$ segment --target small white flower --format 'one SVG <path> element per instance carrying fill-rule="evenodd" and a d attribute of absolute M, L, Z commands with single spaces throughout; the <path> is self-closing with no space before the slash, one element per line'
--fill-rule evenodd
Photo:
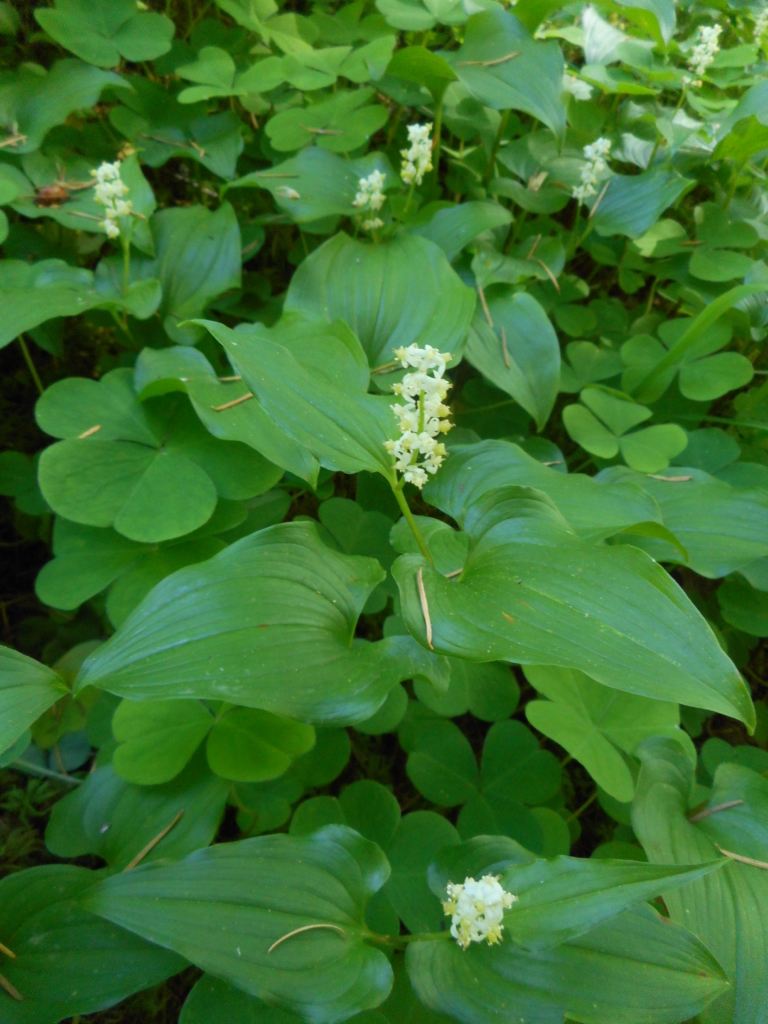
<path fill-rule="evenodd" d="M 607 160 L 610 154 L 611 146 L 611 140 L 601 137 L 593 143 L 585 146 L 583 150 L 587 162 L 581 170 L 581 184 L 573 189 L 573 197 L 577 199 L 580 205 L 587 198 L 598 193 L 597 185 L 608 169 Z"/>
<path fill-rule="evenodd" d="M 380 210 L 385 201 L 386 197 L 383 191 L 386 175 L 375 169 L 368 177 L 360 178 L 358 182 L 358 190 L 352 205 L 362 210 L 369 210 L 376 212 Z"/>
<path fill-rule="evenodd" d="M 589 100 L 592 95 L 592 87 L 573 74 L 566 72 L 563 77 L 562 87 L 564 91 L 574 96 L 577 101 L 582 101 Z"/>
<path fill-rule="evenodd" d="M 408 127 L 409 148 L 400 151 L 403 158 L 401 169 L 401 178 L 408 185 L 414 184 L 421 185 L 424 175 L 432 170 L 432 142 L 430 138 L 431 124 L 413 124 Z"/>
<path fill-rule="evenodd" d="M 451 385 L 444 377 L 447 362 L 452 358 L 451 353 L 442 353 L 428 345 L 422 348 L 415 344 L 397 349 L 394 354 L 403 367 L 412 367 L 416 372 L 406 373 L 401 382 L 393 385 L 393 392 L 403 398 L 403 403 L 393 404 L 391 408 L 398 420 L 400 438 L 384 441 L 384 447 L 395 457 L 395 469 L 403 474 L 405 481 L 421 489 L 428 480 L 428 476 L 436 473 L 448 455 L 445 445 L 437 440 L 440 434 L 446 433 L 453 427 L 449 420 L 450 409 L 444 402 Z"/>
<path fill-rule="evenodd" d="M 719 37 L 723 27 L 719 25 L 701 27 L 699 34 L 700 42 L 694 46 L 688 61 L 689 66 L 698 78 L 702 77 L 715 58 L 719 51 Z"/>
<path fill-rule="evenodd" d="M 500 942 L 503 928 L 503 913 L 517 901 L 518 897 L 504 890 L 499 881 L 499 876 L 485 875 L 479 881 L 469 876 L 460 884 L 448 883 L 446 890 L 447 898 L 442 904 L 445 914 L 452 917 L 450 932 L 452 936 L 463 949 L 467 949 L 472 942 L 486 942 L 490 945 Z"/>
<path fill-rule="evenodd" d="M 755 19 L 754 32 L 753 38 L 756 43 L 760 43 L 763 38 L 768 32 L 768 6 L 765 6 L 760 12 Z"/>
<path fill-rule="evenodd" d="M 366 231 L 373 231 L 383 227 L 384 221 L 380 218 L 376 217 L 376 218 L 369 219 L 362 221 L 362 228 Z"/>
<path fill-rule="evenodd" d="M 119 218 L 131 215 L 133 212 L 131 200 L 126 201 L 122 198 L 128 194 L 129 188 L 122 180 L 120 176 L 120 160 L 113 163 L 104 162 L 96 169 L 90 171 L 96 178 L 94 189 L 94 199 L 96 203 L 104 207 L 104 219 L 99 222 L 100 227 L 104 230 L 108 237 L 113 239 L 120 237 L 120 229 L 117 223 Z"/>

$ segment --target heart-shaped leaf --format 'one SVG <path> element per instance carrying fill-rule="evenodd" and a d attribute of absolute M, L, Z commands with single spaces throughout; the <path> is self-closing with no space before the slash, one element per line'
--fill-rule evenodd
<path fill-rule="evenodd" d="M 341 232 L 325 243 L 303 262 L 291 281 L 284 308 L 345 321 L 360 340 L 372 368 L 392 362 L 394 349 L 416 342 L 422 346 L 430 344 L 457 357 L 462 349 L 475 303 L 473 292 L 459 278 L 438 246 L 426 239 L 410 235 L 398 236 L 388 242 L 376 245 L 356 240 Z"/>

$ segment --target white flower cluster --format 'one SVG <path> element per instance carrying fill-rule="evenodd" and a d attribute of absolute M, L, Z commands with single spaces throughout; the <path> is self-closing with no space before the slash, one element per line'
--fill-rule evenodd
<path fill-rule="evenodd" d="M 375 169 L 368 177 L 360 178 L 358 182 L 358 190 L 352 205 L 361 210 L 369 210 L 373 212 L 378 212 L 384 204 L 386 197 L 383 190 L 386 175 Z M 362 226 L 364 230 L 374 230 L 383 226 L 383 221 L 378 217 L 363 220 Z"/>
<path fill-rule="evenodd" d="M 118 219 L 132 214 L 132 205 L 130 200 L 126 201 L 123 197 L 128 194 L 129 188 L 122 180 L 120 176 L 120 160 L 113 163 L 104 162 L 96 169 L 90 172 L 96 177 L 95 194 L 95 202 L 104 207 L 104 219 L 99 222 L 99 226 L 103 228 L 109 238 L 118 238 L 120 234 Z"/>
<path fill-rule="evenodd" d="M 768 6 L 765 6 L 755 18 L 754 33 L 754 42 L 759 43 L 768 32 Z"/>
<path fill-rule="evenodd" d="M 607 169 L 607 159 L 610 155 L 611 140 L 601 137 L 591 144 L 585 146 L 583 150 L 587 162 L 581 172 L 581 185 L 573 188 L 573 197 L 577 199 L 580 204 L 587 198 L 597 193 L 596 186 Z"/>
<path fill-rule="evenodd" d="M 401 383 L 393 384 L 393 391 L 404 399 L 404 403 L 390 406 L 398 418 L 401 435 L 398 439 L 385 441 L 384 446 L 396 459 L 395 468 L 403 473 L 405 481 L 421 489 L 427 481 L 429 474 L 435 474 L 447 456 L 445 445 L 437 441 L 440 434 L 446 433 L 454 426 L 448 419 L 451 410 L 444 403 L 451 385 L 444 377 L 447 362 L 452 358 L 451 353 L 442 353 L 428 345 L 421 349 L 415 344 L 395 350 L 394 354 L 404 367 L 412 367 L 416 371 L 405 375 Z"/>
<path fill-rule="evenodd" d="M 689 66 L 698 78 L 704 75 L 707 69 L 714 60 L 720 48 L 719 43 L 719 37 L 722 29 L 720 25 L 701 27 L 700 32 L 700 42 L 695 45 L 688 60 Z"/>
<path fill-rule="evenodd" d="M 408 127 L 408 137 L 410 148 L 401 150 L 402 158 L 401 177 L 404 182 L 409 185 L 413 184 L 420 185 L 425 174 L 432 170 L 432 142 L 430 138 L 431 124 L 413 124 Z"/>
<path fill-rule="evenodd" d="M 571 73 L 565 72 L 563 76 L 562 87 L 564 91 L 574 96 L 577 101 L 581 101 L 590 100 L 592 93 L 592 88 L 590 85 Z"/>
<path fill-rule="evenodd" d="M 490 946 L 500 942 L 503 928 L 503 913 L 519 898 L 504 890 L 497 876 L 485 875 L 478 881 L 468 876 L 461 884 L 447 883 L 447 898 L 442 904 L 445 914 L 452 917 L 450 933 L 462 948 L 467 949 L 471 942 L 487 941 Z"/>

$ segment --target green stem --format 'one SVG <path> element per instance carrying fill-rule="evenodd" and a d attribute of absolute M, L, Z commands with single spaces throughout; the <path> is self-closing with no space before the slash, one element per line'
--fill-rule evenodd
<path fill-rule="evenodd" d="M 396 484 L 394 484 L 390 481 L 393 493 L 404 516 L 409 525 L 423 555 L 434 568 L 434 562 L 430 552 L 412 513 L 403 492 L 403 480 Z"/>
<path fill-rule="evenodd" d="M 746 161 L 742 161 L 737 167 L 733 176 L 731 185 L 728 192 L 724 206 L 724 210 L 727 211 L 734 197 L 738 183 L 739 177 L 743 170 L 746 163 Z"/>
<path fill-rule="evenodd" d="M 489 183 L 494 174 L 496 158 L 510 114 L 510 110 L 505 110 L 501 116 L 499 127 L 496 134 L 489 159 L 488 166 L 483 182 L 484 186 Z"/>
<path fill-rule="evenodd" d="M 28 368 L 39 393 L 42 395 L 45 389 L 40 377 L 32 360 L 31 355 L 22 334 L 17 337 L 22 353 Z"/>
<path fill-rule="evenodd" d="M 415 187 L 415 179 L 411 183 L 408 194 L 405 206 L 402 213 L 401 217 L 399 218 L 401 222 L 404 222 L 406 218 L 412 199 Z"/>
<path fill-rule="evenodd" d="M 124 293 L 127 293 L 130 285 L 130 244 L 122 240 L 123 256 L 123 287 Z"/>
<path fill-rule="evenodd" d="M 364 937 L 370 941 L 380 944 L 389 946 L 399 950 L 403 948 L 412 942 L 442 940 L 451 938 L 449 931 L 442 931 L 434 933 L 421 933 L 405 935 L 391 936 L 382 935 L 371 932 L 367 932 Z"/>
<path fill-rule="evenodd" d="M 10 767 L 15 768 L 28 774 L 33 774 L 52 779 L 71 785 L 81 785 L 83 780 L 72 776 L 68 776 L 34 764 L 25 761 L 20 758 L 11 763 Z"/>
<path fill-rule="evenodd" d="M 598 792 L 596 789 L 593 794 L 575 811 L 566 819 L 566 823 L 568 823 L 579 818 L 588 807 L 592 805 L 598 796 Z"/>
<path fill-rule="evenodd" d="M 433 157 L 433 168 L 435 181 L 435 185 L 439 186 L 439 167 L 441 152 L 441 134 L 442 120 L 443 98 L 442 95 L 436 104 L 433 131 L 434 144 Z"/>

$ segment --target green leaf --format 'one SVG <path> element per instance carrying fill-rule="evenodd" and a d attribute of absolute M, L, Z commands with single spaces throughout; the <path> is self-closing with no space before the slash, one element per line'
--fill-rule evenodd
<path fill-rule="evenodd" d="M 74 59 L 58 60 L 47 71 L 38 64 L 23 63 L 12 73 L 6 75 L 0 87 L 0 124 L 10 127 L 21 136 L 15 144 L 12 151 L 17 154 L 31 152 L 39 148 L 45 136 L 51 128 L 64 123 L 74 111 L 92 108 L 98 101 L 106 85 L 128 90 L 129 84 L 118 75 L 108 71 L 103 71 Z"/>
<path fill-rule="evenodd" d="M 724 576 L 757 559 L 768 555 L 768 496 L 763 489 L 735 487 L 698 469 L 674 466 L 656 479 L 616 467 L 603 471 L 598 478 L 611 483 L 635 481 L 656 503 L 661 512 L 662 521 L 684 547 L 691 569 L 709 579 Z M 641 546 L 656 558 L 668 561 L 686 561 L 679 551 L 663 540 L 635 537 L 631 543 Z"/>
<path fill-rule="evenodd" d="M 3 1024 L 56 1024 L 64 1018 L 105 1010 L 138 991 L 156 986 L 186 967 L 183 959 L 94 916 L 79 905 L 83 895 L 96 881 L 96 873 L 83 868 L 67 865 L 46 865 L 8 875 L 0 883 L 0 936 L 16 956 L 12 959 L 4 958 L 3 975 L 23 998 L 20 1002 L 3 993 Z"/>
<path fill-rule="evenodd" d="M 351 753 L 351 744 L 347 730 L 340 728 L 316 729 L 316 742 L 314 747 L 295 761 L 291 770 L 291 775 L 300 780 L 302 784 L 314 788 L 327 785 L 339 776 L 349 761 Z"/>
<path fill-rule="evenodd" d="M 409 746 L 409 754 L 406 769 L 409 777 L 418 791 L 434 804 L 447 807 L 464 803 L 476 793 L 479 786 L 480 777 L 472 748 L 461 730 L 451 722 L 441 721 L 428 721 L 416 730 L 413 744 Z"/>
<path fill-rule="evenodd" d="M 70 611 L 121 579 L 108 596 L 108 613 L 114 624 L 118 624 L 160 579 L 183 566 L 207 559 L 225 546 L 222 541 L 209 537 L 172 544 L 166 547 L 143 545 L 129 540 L 113 530 L 84 526 L 56 516 L 53 531 L 53 547 L 54 559 L 43 566 L 35 581 L 35 591 L 40 600 L 52 607 Z M 220 509 L 232 507 L 240 522 L 245 516 L 245 508 L 238 503 L 220 502 L 209 524 L 215 524 Z M 228 525 L 222 520 L 222 529 Z"/>
<path fill-rule="evenodd" d="M 557 760 L 552 753 L 541 749 L 535 736 L 520 722 L 511 720 L 495 723 L 488 732 L 483 749 L 481 772 L 483 793 L 492 801 L 505 795 L 530 805 L 545 803 L 556 795 L 560 787 L 561 771 Z"/>
<path fill-rule="evenodd" d="M 216 537 L 202 537 L 161 546 L 152 545 L 146 553 L 121 573 L 107 594 L 106 610 L 110 620 L 115 627 L 119 626 L 161 580 L 183 567 L 205 561 L 221 551 L 227 545 Z M 213 516 L 200 530 L 207 531 L 218 515 L 215 510 Z"/>
<path fill-rule="evenodd" d="M 539 430 L 545 426 L 557 396 L 560 372 L 560 349 L 557 336 L 545 312 L 535 299 L 522 292 L 511 295 L 494 295 L 489 297 L 487 305 L 494 328 L 490 326 L 478 311 L 475 316 L 467 344 L 466 357 L 492 384 L 513 397 L 534 419 Z"/>
<path fill-rule="evenodd" d="M 241 500 L 269 490 L 283 473 L 242 443 L 217 441 L 204 429 L 183 397 L 167 396 L 150 407 L 140 404 L 131 385 L 132 371 L 121 369 L 109 372 L 98 382 L 76 377 L 59 381 L 45 392 L 36 406 L 37 423 L 49 434 L 66 439 L 46 449 L 41 458 L 40 483 L 52 508 L 67 518 L 90 526 L 113 527 L 132 540 L 151 543 L 172 539 L 199 528 L 212 517 L 218 494 L 224 499 Z"/>
<path fill-rule="evenodd" d="M 56 856 L 71 858 L 90 854 L 103 858 L 114 870 L 123 870 L 157 835 L 175 820 L 174 826 L 142 859 L 148 863 L 157 859 L 177 859 L 209 844 L 215 837 L 225 810 L 230 784 L 212 774 L 200 752 L 172 782 L 154 786 L 135 786 L 120 778 L 110 764 L 90 772 L 82 785 L 54 804 L 45 834 L 46 847 Z"/>
<path fill-rule="evenodd" d="M 688 442 L 688 436 L 684 429 L 677 424 L 657 424 L 642 430 L 620 437 L 619 444 L 622 455 L 630 467 L 644 473 L 656 473 L 667 468 L 669 462 L 684 450 Z"/>
<path fill-rule="evenodd" d="M 46 259 L 34 264 L 8 259 L 0 263 L 0 299 L 4 312 L 3 322 L 0 328 L 0 347 L 5 346 L 20 334 L 56 317 L 75 316 L 94 308 L 113 310 L 126 309 L 133 314 L 138 312 L 145 317 L 151 315 L 152 308 L 135 308 L 133 288 L 124 295 L 105 293 L 99 290 L 91 271 L 70 266 L 58 259 Z M 157 287 L 145 281 L 141 289 L 143 299 L 148 285 L 151 290 Z"/>
<path fill-rule="evenodd" d="M 628 434 L 628 430 L 649 418 L 652 414 L 650 409 L 634 402 L 625 394 L 597 385 L 584 388 L 580 397 L 587 409 L 580 405 L 567 406 L 563 411 L 563 421 L 570 436 L 586 450 L 603 458 L 612 458 L 620 451 L 629 466 L 642 472 L 656 473 L 668 466 L 671 459 L 685 449 L 688 441 L 687 433 L 678 424 L 659 424 Z"/>
<path fill-rule="evenodd" d="M 36 19 L 45 32 L 59 44 L 90 64 L 109 68 L 119 64 L 121 57 L 137 62 L 155 59 L 170 50 L 174 29 L 173 21 L 161 14 L 140 12 L 131 0 L 56 0 L 55 7 L 35 10 Z"/>
<path fill-rule="evenodd" d="M 565 107 L 562 96 L 563 57 L 559 47 L 555 41 L 536 42 L 518 19 L 506 11 L 496 9 L 474 14 L 467 23 L 462 48 L 445 56 L 468 92 L 482 104 L 498 110 L 520 110 L 536 118 L 549 128 L 561 141 L 565 133 Z"/>
<path fill-rule="evenodd" d="M 376 7 L 385 18 L 387 23 L 395 28 L 411 31 L 424 31 L 433 27 L 436 23 L 436 19 L 432 13 L 423 6 L 420 0 L 376 0 Z"/>
<path fill-rule="evenodd" d="M 231 1024 L 235 1020 L 241 1024 L 299 1024 L 303 1019 L 286 1010 L 267 1004 L 213 976 L 206 974 L 198 980 L 188 995 L 180 1014 L 179 1024 Z M 366 1014 L 357 1017 L 360 1024 L 364 1024 Z"/>
<path fill-rule="evenodd" d="M 237 219 L 231 204 L 225 203 L 215 213 L 202 206 L 195 206 L 163 210 L 152 218 L 151 226 L 157 255 L 155 273 L 162 285 L 163 299 L 160 311 L 166 332 L 176 344 L 197 344 L 205 334 L 194 326 L 179 326 L 182 322 L 200 316 L 209 303 L 224 292 L 241 286 L 241 240 Z"/>
<path fill-rule="evenodd" d="M 447 819 L 431 811 L 416 811 L 403 817 L 386 851 L 393 872 L 382 891 L 410 932 L 432 932 L 441 929 L 443 918 L 443 910 L 431 894 L 427 879 L 427 869 L 437 852 L 444 847 L 459 843 L 459 834 Z"/>
<path fill-rule="evenodd" d="M 219 719 L 213 727 L 207 740 L 206 751 L 209 765 L 216 774 L 224 778 L 240 782 L 261 782 L 283 775 L 295 758 L 310 751 L 315 743 L 315 731 L 312 727 L 277 716 L 265 711 L 248 708 L 235 708 Z"/>
<path fill-rule="evenodd" d="M 726 984 L 721 969 L 706 948 L 683 928 L 669 923 L 648 906 L 627 912 L 554 949 L 528 953 L 507 942 L 493 948 L 476 946 L 465 951 L 452 941 L 436 940 L 411 943 L 405 955 L 409 976 L 419 998 L 431 1008 L 472 1024 L 490 1024 L 503 1015 L 515 1014 L 532 1024 L 558 1024 L 565 1016 L 594 1024 L 634 1024 L 639 1018 L 651 1024 L 685 1020 L 695 1015 L 723 990 Z"/>
<path fill-rule="evenodd" d="M 443 95 L 449 84 L 457 79 L 457 75 L 446 59 L 422 46 L 417 45 L 400 49 L 387 66 L 385 73 L 427 87 L 436 103 L 441 101 Z"/>
<path fill-rule="evenodd" d="M 448 689 L 444 694 L 437 694 L 433 686 L 423 681 L 415 681 L 414 688 L 417 698 L 440 716 L 455 717 L 470 711 L 476 717 L 484 721 L 496 722 L 508 718 L 516 709 L 520 696 L 519 687 L 508 666 L 501 664 L 476 664 L 458 659 L 450 659 L 450 681 Z"/>
<path fill-rule="evenodd" d="M 385 124 L 388 116 L 386 108 L 377 104 L 367 105 L 374 94 L 372 87 L 338 92 L 329 99 L 305 108 L 292 107 L 277 114 L 267 122 L 266 131 L 276 151 L 294 151 L 313 144 L 336 153 L 345 153 L 364 145 L 372 135 Z"/>
<path fill-rule="evenodd" d="M 658 507 L 652 497 L 635 484 L 631 487 L 618 481 L 604 482 L 579 474 L 565 474 L 545 466 L 516 445 L 501 440 L 487 440 L 478 444 L 452 447 L 450 457 L 437 475 L 425 487 L 424 498 L 461 523 L 466 508 L 490 490 L 511 485 L 521 485 L 536 488 L 549 495 L 578 534 L 586 539 L 602 539 L 635 523 L 661 519 Z"/>
<path fill-rule="evenodd" d="M 326 242 L 301 264 L 291 281 L 284 308 L 345 321 L 360 340 L 372 368 L 392 362 L 394 349 L 416 342 L 460 355 L 475 304 L 474 291 L 463 284 L 438 246 L 425 238 L 403 235 L 377 245 L 352 239 L 342 232 Z"/>
<path fill-rule="evenodd" d="M 295 522 L 265 529 L 236 543 L 207 562 L 181 570 L 159 584 L 119 630 L 85 665 L 77 686 L 95 685 L 133 700 L 191 698 L 220 699 L 315 723 L 346 723 L 366 719 L 382 705 L 390 689 L 402 679 L 445 671 L 409 637 L 393 637 L 373 643 L 352 640 L 357 620 L 371 590 L 384 576 L 375 560 L 335 553 L 320 540 L 313 523 Z"/>
<path fill-rule="evenodd" d="M 768 636 L 768 595 L 763 591 L 754 589 L 742 578 L 737 576 L 726 579 L 716 593 L 724 620 L 737 629 L 750 635 L 762 637 Z"/>
<path fill-rule="evenodd" d="M 10 748 L 32 723 L 58 700 L 70 692 L 58 673 L 37 661 L 7 647 L 0 647 L 0 753 Z"/>
<path fill-rule="evenodd" d="M 707 330 L 719 320 L 722 315 L 743 300 L 765 290 L 764 284 L 736 286 L 710 302 L 690 323 L 667 354 L 662 357 L 656 364 L 631 390 L 638 401 L 646 401 L 646 395 L 654 396 L 654 387 L 657 381 L 664 378 L 671 369 L 680 365 L 688 354 L 702 338 Z"/>
<path fill-rule="evenodd" d="M 588 204 L 594 213 L 590 215 L 596 231 L 602 236 L 625 235 L 632 239 L 638 238 L 647 232 L 666 209 L 674 204 L 695 183 L 677 174 L 659 169 L 653 169 L 636 176 L 615 175 L 609 179 L 609 183 L 597 207 L 597 197 Z"/>
<path fill-rule="evenodd" d="M 709 282 L 721 283 L 743 278 L 753 266 L 755 262 L 752 258 L 746 255 L 728 250 L 703 247 L 694 251 L 689 264 L 689 271 L 696 278 Z"/>
<path fill-rule="evenodd" d="M 680 369 L 679 384 L 681 393 L 687 398 L 696 401 L 710 401 L 720 397 L 728 392 L 743 387 L 753 379 L 754 369 L 749 359 L 739 353 L 733 352 L 726 352 L 717 354 L 685 364 Z"/>
<path fill-rule="evenodd" d="M 642 902 L 695 881 L 723 868 L 727 862 L 721 857 L 700 865 L 669 866 L 595 859 L 560 857 L 550 860 L 534 859 L 519 847 L 516 858 L 504 866 L 496 864 L 502 888 L 518 897 L 511 908 L 504 913 L 503 943 L 511 942 L 529 951 L 549 949 L 584 935 L 597 926 L 621 914 Z M 457 847 L 450 847 L 429 866 L 430 889 L 439 900 L 445 898 L 448 881 L 476 872 L 475 863 L 485 849 L 485 842 L 475 840 Z"/>
<path fill-rule="evenodd" d="M 218 439 L 243 442 L 259 452 L 271 462 L 286 469 L 315 486 L 320 466 L 310 452 L 279 428 L 255 398 L 237 402 L 250 392 L 248 386 L 241 381 L 220 381 L 214 369 L 202 353 L 185 345 L 162 350 L 144 349 L 137 359 L 133 385 L 142 399 L 173 390 L 185 390 L 196 412 L 208 431 Z M 308 319 L 302 324 L 300 318 L 283 317 L 290 323 L 290 337 L 283 331 L 278 340 L 297 343 L 291 349 L 304 365 L 315 367 L 314 355 L 321 352 L 331 366 L 338 367 L 345 354 L 332 325 L 322 324 L 321 333 Z M 301 344 L 305 337 L 315 343 L 310 347 Z M 326 332 L 331 335 L 330 346 L 322 335 Z"/>
<path fill-rule="evenodd" d="M 256 324 L 249 332 L 238 332 L 212 321 L 199 321 L 220 342 L 234 368 L 257 397 L 266 411 L 289 436 L 312 453 L 324 467 L 348 473 L 364 470 L 380 473 L 389 479 L 393 478 L 392 460 L 384 447 L 384 440 L 395 436 L 395 424 L 389 401 L 382 396 L 369 395 L 357 389 L 341 389 L 312 373 L 295 358 L 288 348 L 271 339 L 268 330 Z"/>
<path fill-rule="evenodd" d="M 393 177 L 391 165 L 384 155 L 375 152 L 354 160 L 345 159 L 320 147 L 308 147 L 294 157 L 265 171 L 255 171 L 229 184 L 226 188 L 254 187 L 269 190 L 279 208 L 298 224 L 334 216 L 353 216 L 358 212 L 353 203 L 359 187 L 359 179 L 377 170 L 389 178 Z"/>
<path fill-rule="evenodd" d="M 705 806 L 686 816 L 694 779 L 694 767 L 676 744 L 661 739 L 646 741 L 640 752 L 643 762 L 632 814 L 633 827 L 652 863 L 705 863 L 718 855 L 717 847 L 762 861 L 768 860 L 768 782 L 748 769 L 730 764 L 721 765 L 716 772 L 714 789 Z M 701 939 L 719 960 L 732 986 L 702 1018 L 708 1024 L 736 1024 L 759 1020 L 764 1011 L 768 980 L 766 968 L 768 876 L 762 869 L 731 861 L 724 870 L 664 897 L 672 921 L 682 923 Z"/>
<path fill-rule="evenodd" d="M 439 209 L 428 222 L 410 227 L 410 232 L 428 239 L 443 249 L 448 260 L 452 262 L 461 250 L 481 234 L 509 224 L 512 220 L 511 213 L 499 204 L 492 202 L 474 202 L 470 201 Z"/>
<path fill-rule="evenodd" d="M 189 159 L 199 163 L 218 176 L 227 179 L 234 178 L 237 160 L 243 148 L 242 123 L 232 110 L 209 116 L 206 104 L 182 106 L 177 103 L 175 94 L 156 82 L 141 76 L 133 76 L 131 83 L 134 91 L 123 96 L 124 105 L 112 107 L 109 114 L 110 122 L 119 133 L 141 149 L 142 162 L 152 167 L 161 166 L 174 157 Z"/>
<path fill-rule="evenodd" d="M 614 433 L 601 423 L 599 419 L 583 406 L 578 403 L 564 407 L 563 412 L 563 423 L 570 437 L 585 450 L 604 459 L 610 459 L 618 454 L 619 446 L 618 440 Z M 650 410 L 644 410 L 650 414 Z"/>
<path fill-rule="evenodd" d="M 430 613 L 433 650 L 451 656 L 529 664 L 547 663 L 585 671 L 598 681 L 626 692 L 718 710 L 751 724 L 754 712 L 745 684 L 700 613 L 663 569 L 636 549 L 594 546 L 580 540 L 558 521 L 550 505 L 535 499 L 535 493 L 513 489 L 487 494 L 485 502 L 464 511 L 471 537 L 473 520 L 478 524 L 473 547 L 460 577 L 446 580 L 418 555 L 402 555 L 392 569 L 400 589 L 403 615 L 410 632 L 423 644 L 427 643 L 423 604 L 425 599 Z M 420 597 L 416 574 L 420 574 L 425 598 Z"/>
<path fill-rule="evenodd" d="M 345 828 L 332 826 L 310 837 L 276 835 L 218 845 L 195 853 L 179 864 L 152 866 L 109 878 L 95 886 L 84 900 L 84 905 L 95 913 L 166 948 L 174 949 L 198 966 L 251 993 L 318 1022 L 336 1021 L 383 1002 L 392 985 L 392 971 L 384 954 L 364 944 L 364 910 L 370 898 L 385 883 L 390 869 L 384 856 L 376 846 Z M 297 929 L 320 924 L 334 926 L 309 930 L 283 939 Z"/>
<path fill-rule="evenodd" d="M 684 735 L 679 728 L 679 708 L 674 704 L 619 692 L 598 683 L 580 671 L 531 666 L 526 671 L 526 676 L 535 688 L 546 697 L 547 701 L 536 700 L 526 704 L 526 715 L 530 723 L 542 733 L 559 744 L 586 768 L 599 786 L 620 802 L 627 803 L 633 798 L 635 789 L 634 780 L 625 760 L 618 751 L 633 755 L 642 740 L 653 735 L 666 735 L 683 742 Z"/>
<path fill-rule="evenodd" d="M 119 705 L 113 717 L 112 728 L 118 744 L 113 756 L 114 769 L 119 776 L 129 782 L 141 785 L 155 785 L 170 781 L 181 772 L 214 724 L 214 718 L 201 702 L 195 700 L 134 702 L 125 700 Z"/>

